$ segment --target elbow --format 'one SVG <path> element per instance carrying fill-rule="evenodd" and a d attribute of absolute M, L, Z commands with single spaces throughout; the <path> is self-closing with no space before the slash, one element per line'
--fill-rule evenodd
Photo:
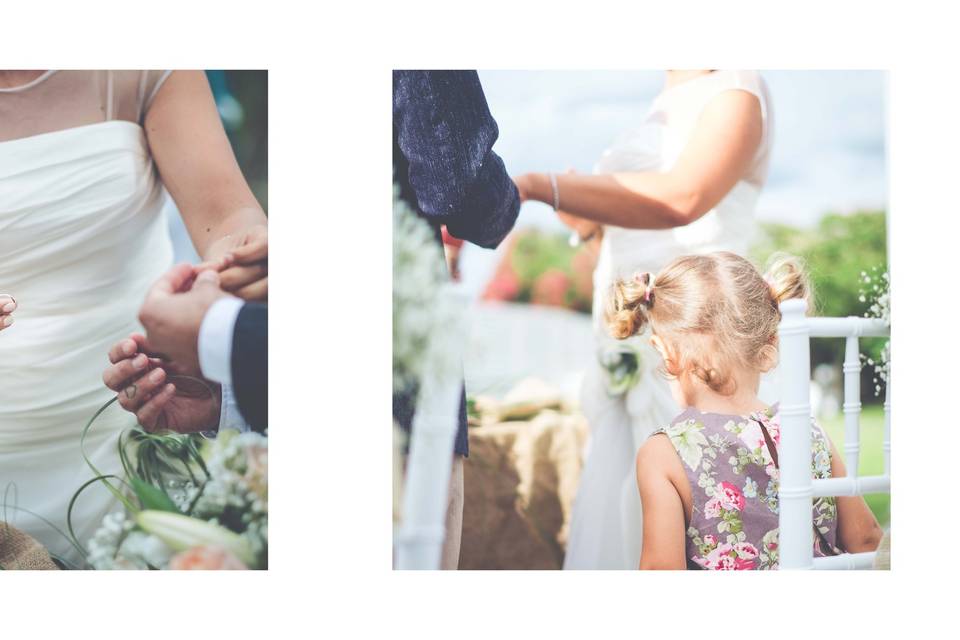
<path fill-rule="evenodd" d="M 687 189 L 679 192 L 664 203 L 664 216 L 669 228 L 683 227 L 688 225 L 705 215 L 710 209 L 703 196 L 697 189 Z"/>
<path fill-rule="evenodd" d="M 876 551 L 883 536 L 883 532 L 881 528 L 877 523 L 873 523 L 872 525 L 864 535 L 862 541 L 863 548 L 868 551 Z"/>
<path fill-rule="evenodd" d="M 629 210 L 624 213 L 628 223 L 620 226 L 649 229 L 669 229 L 687 226 L 701 217 L 712 208 L 698 188 L 678 188 L 672 190 L 669 194 L 656 199 L 637 195 L 629 204 Z"/>
<path fill-rule="evenodd" d="M 876 551 L 883 536 L 883 531 L 879 525 L 875 522 L 866 527 L 855 535 L 853 540 L 849 540 L 843 546 L 847 552 L 854 553 L 871 552 Z"/>

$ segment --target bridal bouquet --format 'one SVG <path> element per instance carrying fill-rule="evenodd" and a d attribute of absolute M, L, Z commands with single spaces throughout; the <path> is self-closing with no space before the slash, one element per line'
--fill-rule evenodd
<path fill-rule="evenodd" d="M 643 358 L 642 344 L 638 335 L 624 340 L 605 340 L 598 351 L 598 360 L 605 373 L 605 379 L 607 391 L 610 396 L 616 396 L 623 395 L 637 384 L 642 376 Z"/>
<path fill-rule="evenodd" d="M 125 493 L 108 484 L 126 508 L 123 512 L 109 514 L 87 545 L 89 563 L 96 569 L 262 569 L 267 567 L 267 438 L 259 434 L 222 430 L 215 439 L 205 439 L 199 435 L 151 434 L 137 430 L 120 439 L 120 454 L 130 492 Z M 98 475 L 96 479 L 106 482 L 106 476 Z"/>

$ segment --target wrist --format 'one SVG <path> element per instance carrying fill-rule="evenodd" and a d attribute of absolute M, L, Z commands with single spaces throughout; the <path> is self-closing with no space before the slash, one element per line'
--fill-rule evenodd
<path fill-rule="evenodd" d="M 237 245 L 237 238 L 244 235 L 248 231 L 257 227 L 266 227 L 267 221 L 265 216 L 260 208 L 246 207 L 241 207 L 225 215 L 208 228 L 206 245 L 198 252 L 204 261 L 216 259 L 227 253 Z"/>
<path fill-rule="evenodd" d="M 553 201 L 552 189 L 548 175 L 541 173 L 529 173 L 521 176 L 523 185 L 522 198 L 526 200 L 533 200 L 552 205 Z"/>

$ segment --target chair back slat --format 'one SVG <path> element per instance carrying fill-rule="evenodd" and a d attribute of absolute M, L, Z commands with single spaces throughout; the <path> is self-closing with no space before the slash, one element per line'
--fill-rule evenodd
<path fill-rule="evenodd" d="M 780 484 L 780 569 L 859 569 L 872 567 L 875 553 L 850 554 L 814 559 L 812 534 L 813 524 L 812 503 L 813 497 L 890 492 L 890 388 L 888 375 L 884 412 L 884 474 L 880 476 L 860 476 L 860 377 L 861 369 L 859 337 L 889 337 L 889 327 L 880 320 L 859 318 L 806 318 L 806 303 L 801 300 L 788 300 L 781 304 L 782 319 L 779 332 L 782 391 L 781 405 Z M 844 451 L 848 477 L 814 480 L 811 473 L 810 384 L 810 356 L 809 341 L 811 337 L 845 338 L 844 377 Z"/>

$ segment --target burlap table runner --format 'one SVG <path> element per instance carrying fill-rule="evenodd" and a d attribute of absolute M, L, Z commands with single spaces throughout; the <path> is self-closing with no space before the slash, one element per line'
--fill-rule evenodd
<path fill-rule="evenodd" d="M 19 530 L 5 523 L 0 522 L 0 568 L 7 570 L 58 570 L 58 566 L 53 562 L 45 548 L 33 538 Z"/>

